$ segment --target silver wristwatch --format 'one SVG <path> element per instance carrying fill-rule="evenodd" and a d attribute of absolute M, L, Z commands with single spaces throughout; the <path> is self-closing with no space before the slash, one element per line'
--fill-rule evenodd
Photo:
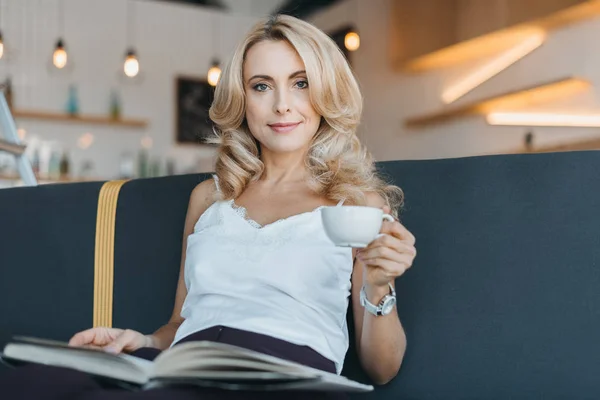
<path fill-rule="evenodd" d="M 396 293 L 393 287 L 390 282 L 389 286 L 390 288 L 390 293 L 383 297 L 377 305 L 371 304 L 367 298 L 364 285 L 361 289 L 360 294 L 360 303 L 367 311 L 376 316 L 380 316 L 387 315 L 391 313 L 396 303 Z"/>

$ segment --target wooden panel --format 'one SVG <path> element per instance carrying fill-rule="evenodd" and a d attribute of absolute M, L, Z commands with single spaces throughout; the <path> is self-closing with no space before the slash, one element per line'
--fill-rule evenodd
<path fill-rule="evenodd" d="M 457 29 L 457 42 L 468 40 L 506 27 L 506 0 L 458 0 L 457 21 L 456 20 Z"/>
<path fill-rule="evenodd" d="M 600 16 L 600 0 L 451 0 L 458 1 L 453 14 L 457 18 L 452 22 L 446 21 L 443 31 L 434 29 L 428 32 L 428 36 L 446 35 L 446 41 L 429 37 L 427 46 L 422 46 L 417 42 L 413 43 L 410 52 L 402 53 L 403 49 L 397 46 L 392 47 L 392 61 L 397 68 L 407 72 L 421 72 L 438 68 L 442 68 L 499 52 L 512 46 L 533 30 L 546 30 L 557 29 L 576 22 Z M 416 29 L 426 25 L 415 22 L 418 16 L 411 16 L 412 9 L 404 3 L 408 0 L 393 0 L 392 25 L 402 23 L 400 18 L 411 21 L 412 25 L 402 28 L 394 27 L 391 32 L 391 39 L 393 43 L 399 42 L 396 32 L 402 31 L 403 36 L 413 38 L 421 33 Z M 455 40 L 452 44 L 429 52 L 433 45 L 447 43 L 449 38 Z M 406 54 L 418 54 L 414 58 L 406 60 Z"/>
<path fill-rule="evenodd" d="M 402 63 L 408 60 L 451 45 L 457 42 L 456 30 L 457 12 L 457 0 L 393 0 L 392 5 L 391 42 L 393 59 L 398 63 Z"/>
<path fill-rule="evenodd" d="M 418 128 L 434 124 L 445 122 L 452 119 L 471 115 L 486 114 L 493 111 L 498 111 L 509 110 L 513 111 L 553 101 L 553 100 L 565 98 L 588 89 L 592 85 L 587 81 L 579 78 L 571 77 L 561 79 L 547 82 L 519 90 L 506 93 L 461 106 L 445 109 L 436 113 L 408 119 L 405 121 L 405 125 L 410 128 Z"/>

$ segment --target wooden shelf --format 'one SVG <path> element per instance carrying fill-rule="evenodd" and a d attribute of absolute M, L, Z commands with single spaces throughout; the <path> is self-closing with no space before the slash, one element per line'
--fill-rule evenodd
<path fill-rule="evenodd" d="M 146 120 L 136 119 L 114 119 L 107 116 L 81 115 L 74 116 L 64 113 L 49 112 L 45 111 L 23 110 L 13 110 L 13 116 L 17 119 L 33 119 L 51 121 L 73 123 L 88 124 L 114 126 L 118 126 L 132 128 L 145 128 L 148 124 Z"/>
<path fill-rule="evenodd" d="M 516 44 L 524 37 L 532 32 L 541 30 L 548 31 L 561 28 L 571 24 L 593 18 L 600 15 L 600 0 L 590 0 L 578 5 L 571 6 L 543 17 L 502 29 L 451 45 L 404 62 L 399 66 L 402 71 L 416 73 L 442 68 L 461 63 L 501 51 Z"/>
<path fill-rule="evenodd" d="M 519 152 L 520 153 L 539 153 L 558 152 L 577 151 L 600 150 L 600 138 L 595 138 L 593 139 L 581 140 L 572 142 L 536 148 L 529 150 L 526 149 Z"/>
<path fill-rule="evenodd" d="M 508 92 L 475 102 L 442 110 L 438 112 L 413 118 L 410 118 L 405 121 L 405 126 L 409 128 L 419 128 L 434 124 L 445 122 L 452 119 L 473 115 L 479 115 L 486 114 L 493 111 L 513 111 L 567 97 L 588 89 L 592 85 L 588 81 L 575 77 L 569 77 L 543 83 L 533 86 L 527 87 L 521 90 Z"/>
<path fill-rule="evenodd" d="M 36 175 L 36 180 L 40 183 L 66 183 L 87 182 L 100 181 L 104 181 L 107 179 L 87 178 L 79 178 L 63 177 L 53 178 L 45 176 Z M 0 174 L 0 181 L 15 181 L 13 182 L 21 181 L 21 176 L 13 174 L 9 175 L 4 174 Z"/>

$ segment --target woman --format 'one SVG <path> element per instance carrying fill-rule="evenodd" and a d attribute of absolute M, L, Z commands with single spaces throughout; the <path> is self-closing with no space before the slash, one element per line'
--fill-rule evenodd
<path fill-rule="evenodd" d="M 361 291 L 368 302 L 375 305 L 390 294 L 394 281 L 410 267 L 416 254 L 414 236 L 398 222 L 384 222 L 380 237 L 360 251 L 335 246 L 325 235 L 320 216 L 322 206 L 363 205 L 377 207 L 393 213 L 399 208 L 402 194 L 399 188 L 387 185 L 374 173 L 374 165 L 356 136 L 363 102 L 357 83 L 344 57 L 333 41 L 312 25 L 288 16 L 276 16 L 257 24 L 238 47 L 220 79 L 209 115 L 217 126 L 218 157 L 214 179 L 202 182 L 192 191 L 185 224 L 183 254 L 173 314 L 168 323 L 149 336 L 130 330 L 95 328 L 75 334 L 69 344 L 100 346 L 111 352 L 127 352 L 145 357 L 187 340 L 217 340 L 253 349 L 332 372 L 340 373 L 349 343 L 346 322 L 348 299 L 351 293 L 358 353 L 363 367 L 375 383 L 384 384 L 397 374 L 405 351 L 406 339 L 396 311 L 379 316 L 361 302 Z M 158 396 L 159 391 L 140 393 L 121 393 L 124 399 L 134 396 Z M 162 394 L 172 396 L 174 389 L 162 389 Z M 88 387 L 80 393 L 101 393 Z"/>

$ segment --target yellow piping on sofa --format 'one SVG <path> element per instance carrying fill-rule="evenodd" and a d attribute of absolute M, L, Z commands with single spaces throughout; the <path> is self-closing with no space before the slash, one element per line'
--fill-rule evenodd
<path fill-rule="evenodd" d="M 113 294 L 114 272 L 114 255 L 116 212 L 119 193 L 122 187 L 128 180 L 116 180 L 105 182 L 99 193 L 97 215 L 95 245 L 94 278 L 93 326 L 94 327 L 103 326 L 112 328 Z"/>

